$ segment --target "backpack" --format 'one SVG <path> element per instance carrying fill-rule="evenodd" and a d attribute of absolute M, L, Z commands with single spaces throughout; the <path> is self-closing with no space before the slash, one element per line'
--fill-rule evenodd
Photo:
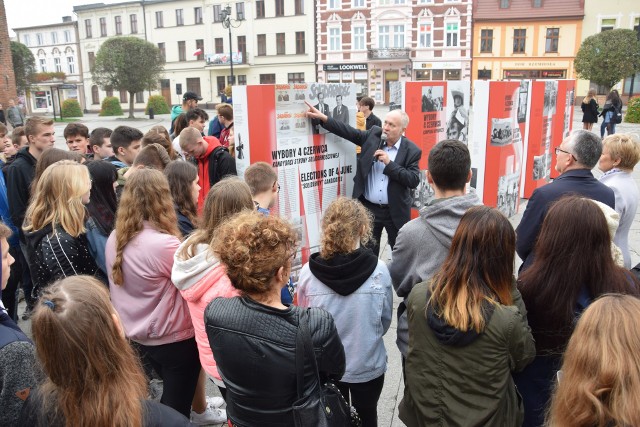
<path fill-rule="evenodd" d="M 612 124 L 618 124 L 622 123 L 622 118 L 621 105 L 619 110 L 614 104 L 613 109 L 613 114 L 610 120 Z"/>

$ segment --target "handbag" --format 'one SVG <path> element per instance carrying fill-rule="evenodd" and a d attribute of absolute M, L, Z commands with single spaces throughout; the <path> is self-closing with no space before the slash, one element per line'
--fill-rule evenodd
<path fill-rule="evenodd" d="M 329 382 L 323 384 L 320 379 L 318 368 L 308 327 L 308 314 L 306 309 L 301 308 L 297 311 L 299 324 L 296 336 L 296 362 L 297 394 L 298 400 L 293 403 L 292 410 L 295 427 L 305 427 L 312 426 L 322 427 L 361 426 L 361 420 L 354 408 L 349 405 L 338 389 L 333 383 Z M 304 358 L 305 354 L 311 359 L 315 373 L 317 383 L 310 395 L 304 396 Z"/>

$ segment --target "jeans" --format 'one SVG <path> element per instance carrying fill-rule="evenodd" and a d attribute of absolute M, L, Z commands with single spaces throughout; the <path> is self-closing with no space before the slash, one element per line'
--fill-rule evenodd
<path fill-rule="evenodd" d="M 607 131 L 607 135 L 611 135 L 615 133 L 615 128 L 616 124 L 610 121 L 613 115 L 612 111 L 608 111 L 603 118 L 603 122 L 602 122 L 600 131 L 601 135 L 601 138 L 604 138 L 605 132 L 605 128 Z"/>
<path fill-rule="evenodd" d="M 351 383 L 339 382 L 336 384 L 345 399 L 353 405 L 358 413 L 362 421 L 362 427 L 377 427 L 378 423 L 377 418 L 377 405 L 384 383 L 384 374 L 379 377 L 367 382 L 361 383 Z"/>

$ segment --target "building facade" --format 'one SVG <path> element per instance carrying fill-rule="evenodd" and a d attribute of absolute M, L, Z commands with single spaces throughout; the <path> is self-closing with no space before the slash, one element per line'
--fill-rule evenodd
<path fill-rule="evenodd" d="M 14 71 L 13 67 L 11 49 L 5 48 L 0 50 L 0 75 L 6 76 L 5 82 L 0 85 L 0 102 L 3 106 L 3 108 L 7 108 L 9 99 L 16 99 L 17 95 Z M 5 10 L 4 1 L 0 0 L 0 46 L 10 46 L 10 40 L 8 32 L 8 27 L 6 14 Z"/>
<path fill-rule="evenodd" d="M 583 25 L 582 40 L 597 33 L 613 29 L 631 29 L 635 31 L 640 39 L 640 6 L 636 0 L 611 0 L 604 2 L 596 0 L 585 0 L 585 13 Z M 640 94 L 640 72 L 634 76 L 630 76 L 616 86 L 625 102 L 632 96 Z M 591 88 L 596 89 L 598 95 L 603 97 L 608 93 L 608 88 L 602 87 L 588 81 L 580 79 L 577 84 L 577 97 L 580 102 Z"/>
<path fill-rule="evenodd" d="M 583 0 L 552 1 L 548 0 L 475 0 L 473 6 L 474 24 L 473 65 L 472 80 L 481 79 L 491 79 L 496 80 L 511 79 L 575 78 L 573 61 L 581 42 L 582 24 L 584 13 Z"/>
<path fill-rule="evenodd" d="M 89 109 L 98 111 L 103 97 L 109 95 L 91 81 L 91 65 L 102 42 L 109 37 L 121 35 L 137 35 L 156 45 L 164 55 L 166 62 L 163 75 L 156 90 L 151 93 L 161 93 L 170 105 L 180 104 L 183 92 L 194 91 L 204 98 L 203 102 L 216 103 L 225 87 L 232 82 L 230 60 L 233 61 L 233 79 L 236 84 L 291 83 L 310 81 L 315 78 L 315 47 L 313 29 L 313 2 L 298 0 L 270 0 L 242 1 L 227 3 L 217 0 L 151 0 L 143 2 L 137 1 L 109 5 L 95 4 L 76 6 L 74 10 L 78 17 L 79 32 Z M 149 92 L 136 94 L 135 108 L 144 108 Z M 123 107 L 128 106 L 127 93 L 119 93 Z M 226 26 L 226 10 L 230 11 L 229 19 L 230 27 Z"/>
<path fill-rule="evenodd" d="M 359 95 L 369 95 L 379 103 L 389 103 L 389 83 L 396 81 L 429 80 L 458 80 L 471 78 L 471 15 L 472 9 L 470 0 L 319 0 L 316 5 L 318 52 L 318 69 L 317 82 L 328 82 L 357 83 Z"/>
<path fill-rule="evenodd" d="M 77 22 L 72 20 L 71 16 L 65 16 L 60 23 L 14 29 L 17 41 L 27 46 L 34 55 L 36 68 L 35 83 L 31 86 L 26 98 L 26 106 L 28 111 L 36 113 L 48 113 L 59 112 L 61 103 L 68 99 L 76 99 L 80 104 L 81 108 L 85 108 L 82 68 L 80 62 Z"/>

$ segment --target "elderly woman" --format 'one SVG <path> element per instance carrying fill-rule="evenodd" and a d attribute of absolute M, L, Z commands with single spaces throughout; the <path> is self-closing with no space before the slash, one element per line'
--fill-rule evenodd
<path fill-rule="evenodd" d="M 615 209 L 620 216 L 619 226 L 614 237 L 614 243 L 621 249 L 624 259 L 624 268 L 631 269 L 631 262 L 628 241 L 629 231 L 637 210 L 640 193 L 632 175 L 633 169 L 640 159 L 640 142 L 636 137 L 629 134 L 613 134 L 603 139 L 603 151 L 597 167 L 605 173 L 599 180 L 614 190 L 615 196 Z"/>
<path fill-rule="evenodd" d="M 323 382 L 327 379 L 340 380 L 345 370 L 345 353 L 331 314 L 319 308 L 303 309 L 295 306 L 286 306 L 281 303 L 281 287 L 289 280 L 292 260 L 296 251 L 297 233 L 291 225 L 277 216 L 265 216 L 254 211 L 239 214 L 219 226 L 212 243 L 213 253 L 227 269 L 227 274 L 233 286 L 242 292 L 242 297 L 216 298 L 210 303 L 205 313 L 205 323 L 209 340 L 218 369 L 227 389 L 227 414 L 232 425 L 245 426 L 293 426 L 292 404 L 297 400 L 296 356 L 295 352 L 300 313 L 304 310 L 308 313 L 308 329 L 315 352 L 319 374 Z M 313 362 L 306 360 L 303 390 L 306 397 L 317 385 Z"/>

